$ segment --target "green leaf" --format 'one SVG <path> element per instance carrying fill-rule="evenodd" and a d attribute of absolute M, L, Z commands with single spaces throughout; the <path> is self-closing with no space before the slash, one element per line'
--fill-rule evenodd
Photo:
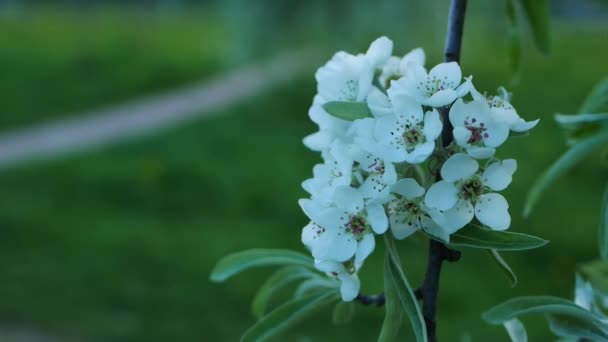
<path fill-rule="evenodd" d="M 597 289 L 604 293 L 608 293 L 608 261 L 602 260 L 600 261 L 596 261 L 584 263 L 578 266 L 578 272 L 582 275 L 584 279 L 590 282 L 593 288 Z"/>
<path fill-rule="evenodd" d="M 556 122 L 567 132 L 569 146 L 577 142 L 582 138 L 588 137 L 596 134 L 603 128 L 608 126 L 608 113 L 599 113 L 597 114 L 584 114 L 572 115 L 556 114 L 555 117 Z"/>
<path fill-rule="evenodd" d="M 313 267 L 313 262 L 312 258 L 304 254 L 290 250 L 270 249 L 254 249 L 235 253 L 223 258 L 217 263 L 212 272 L 210 277 L 211 281 L 218 282 L 222 282 L 234 275 L 244 270 L 255 267 L 274 265 L 298 265 L 311 268 Z"/>
<path fill-rule="evenodd" d="M 550 17 L 548 4 L 548 0 L 518 0 L 521 2 L 524 15 L 531 29 L 535 44 L 539 50 L 545 54 L 549 54 L 550 50 Z"/>
<path fill-rule="evenodd" d="M 386 298 L 387 302 L 390 300 L 397 302 L 402 312 L 406 314 L 412 327 L 416 340 L 426 342 L 427 338 L 426 327 L 422 313 L 414 293 L 400 266 L 400 262 L 394 242 L 389 234 L 385 234 L 385 240 L 387 249 L 387 253 L 385 263 L 385 278 L 393 289 L 393 298 Z M 393 321 L 388 324 L 393 326 L 393 331 L 387 331 L 387 333 L 398 333 L 398 328 L 394 329 L 395 325 Z M 394 317 L 387 317 L 384 319 L 394 319 Z M 384 331 L 384 325 L 381 337 Z"/>
<path fill-rule="evenodd" d="M 590 93 L 584 101 L 580 108 L 579 113 L 608 113 L 608 78 L 607 78 L 597 83 Z"/>
<path fill-rule="evenodd" d="M 514 318 L 503 323 L 503 327 L 504 326 L 512 342 L 528 342 L 527 334 L 526 330 L 522 322 L 518 318 Z"/>
<path fill-rule="evenodd" d="M 608 342 L 608 335 L 606 330 L 606 326 L 594 321 L 581 319 L 577 317 L 562 315 L 551 314 L 546 316 L 547 321 L 550 329 L 553 333 L 560 337 L 581 338 L 588 339 L 592 341 L 603 342 Z"/>
<path fill-rule="evenodd" d="M 273 295 L 275 294 L 288 284 L 297 280 L 310 278 L 318 275 L 309 269 L 298 266 L 288 266 L 281 269 L 274 273 L 261 287 L 254 298 L 252 305 L 252 312 L 257 319 L 263 316 L 266 311 L 269 302 Z"/>
<path fill-rule="evenodd" d="M 566 315 L 579 318 L 585 320 L 600 321 L 601 317 L 583 309 L 571 301 L 556 297 L 546 296 L 527 296 L 525 297 L 519 297 L 508 300 L 494 307 L 482 314 L 483 319 L 489 323 L 498 325 L 522 315 L 534 313 L 549 314 L 557 314 Z"/>
<path fill-rule="evenodd" d="M 356 309 L 354 302 L 338 302 L 334 308 L 332 315 L 332 321 L 334 325 L 340 325 L 348 323 L 354 318 Z"/>
<path fill-rule="evenodd" d="M 600 255 L 603 260 L 608 260 L 608 182 L 605 187 L 601 208 L 601 213 L 599 233 L 599 245 Z"/>
<path fill-rule="evenodd" d="M 311 314 L 316 310 L 338 299 L 337 293 L 333 292 L 328 292 L 320 294 L 311 294 L 298 299 L 293 299 L 278 307 L 267 315 L 262 318 L 255 324 L 245 332 L 241 339 L 242 342 L 255 341 L 262 341 L 273 336 L 282 331 L 288 328 L 307 316 Z"/>
<path fill-rule="evenodd" d="M 523 250 L 532 249 L 544 246 L 548 241 L 537 237 L 526 234 L 502 231 L 497 231 L 473 225 L 470 225 L 462 229 L 451 235 L 450 240 L 450 245 L 487 249 L 502 250 Z"/>
<path fill-rule="evenodd" d="M 519 72 L 520 74 L 522 63 L 522 50 L 521 31 L 518 26 L 518 22 L 513 1 L 511 0 L 506 0 L 506 12 L 508 23 L 506 38 L 506 44 L 510 69 L 514 76 L 514 82 L 518 77 Z"/>
<path fill-rule="evenodd" d="M 511 287 L 515 287 L 518 283 L 518 279 L 516 275 L 507 263 L 502 257 L 497 250 L 491 249 L 488 250 L 489 253 L 496 262 L 499 267 L 511 282 Z"/>
<path fill-rule="evenodd" d="M 357 102 L 335 101 L 330 101 L 323 104 L 323 108 L 331 115 L 338 118 L 349 121 L 353 121 L 358 119 L 362 119 L 368 117 L 372 117 L 372 114 L 368 106 L 365 102 Z"/>
<path fill-rule="evenodd" d="M 294 298 L 301 298 L 309 294 L 315 293 L 326 292 L 330 289 L 334 290 L 334 292 L 338 293 L 338 289 L 340 285 L 338 281 L 333 279 L 327 278 L 314 278 L 303 282 L 295 291 Z"/>
<path fill-rule="evenodd" d="M 563 128 L 570 129 L 576 129 L 588 124 L 601 123 L 608 122 L 608 113 L 604 113 L 590 114 L 583 113 L 583 114 L 568 115 L 564 114 L 555 114 L 554 118 L 559 125 Z"/>
<path fill-rule="evenodd" d="M 557 179 L 567 171 L 577 164 L 583 158 L 600 146 L 608 142 L 608 132 L 601 132 L 603 133 L 587 138 L 581 140 L 562 155 L 534 184 L 528 194 L 524 208 L 524 216 L 528 216 L 531 212 L 534 206 L 540 198 L 543 192 Z"/>
<path fill-rule="evenodd" d="M 404 310 L 400 307 L 398 296 L 396 292 L 395 282 L 392 275 L 388 251 L 387 251 L 384 264 L 384 282 L 385 304 L 385 315 L 378 342 L 386 342 L 397 341 L 398 334 L 404 319 Z"/>

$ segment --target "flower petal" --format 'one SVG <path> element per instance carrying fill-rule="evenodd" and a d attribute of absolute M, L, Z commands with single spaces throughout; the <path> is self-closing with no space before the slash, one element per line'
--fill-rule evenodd
<path fill-rule="evenodd" d="M 340 291 L 342 300 L 346 302 L 351 301 L 355 299 L 359 293 L 360 287 L 360 281 L 357 274 L 342 273 L 338 276 L 341 282 Z"/>
<path fill-rule="evenodd" d="M 417 123 L 422 121 L 424 117 L 424 113 L 420 105 L 415 98 L 411 96 L 404 92 L 400 92 L 394 91 L 393 88 L 388 90 L 388 94 L 392 104 L 394 113 L 398 121 L 402 123 Z"/>
<path fill-rule="evenodd" d="M 528 131 L 533 128 L 538 124 L 540 119 L 537 119 L 533 121 L 527 122 L 522 119 L 519 120 L 522 120 L 517 122 L 511 126 L 510 129 L 515 132 L 524 132 Z"/>
<path fill-rule="evenodd" d="M 374 67 L 378 68 L 387 61 L 392 54 L 393 46 L 393 42 L 388 37 L 382 36 L 371 43 L 371 44 L 366 53 L 366 56 Z"/>
<path fill-rule="evenodd" d="M 355 258 L 354 263 L 356 269 L 360 269 L 363 264 L 364 260 L 372 253 L 375 248 L 375 239 L 373 234 L 365 234 L 358 244 L 357 250 L 355 254 Z"/>
<path fill-rule="evenodd" d="M 415 48 L 408 53 L 401 59 L 399 68 L 401 72 L 401 74 L 405 75 L 407 71 L 407 65 L 411 63 L 418 64 L 416 65 L 424 66 L 425 62 L 425 54 L 423 48 Z"/>
<path fill-rule="evenodd" d="M 458 199 L 457 196 L 458 190 L 453 183 L 442 180 L 432 185 L 428 190 L 425 197 L 425 205 L 431 208 L 441 210 L 447 210 L 453 207 L 456 203 Z"/>
<path fill-rule="evenodd" d="M 469 156 L 462 153 L 458 153 L 453 155 L 446 161 L 442 167 L 440 172 L 443 179 L 449 182 L 457 182 L 455 181 L 466 179 L 476 173 L 479 168 L 478 162 Z"/>
<path fill-rule="evenodd" d="M 375 233 L 379 234 L 383 234 L 388 228 L 388 219 L 384 210 L 383 206 L 377 203 L 368 204 L 367 211 L 367 217 L 368 221 Z"/>
<path fill-rule="evenodd" d="M 425 106 L 426 105 L 433 107 L 440 107 L 445 106 L 451 103 L 458 98 L 458 94 L 455 90 L 451 89 L 443 89 L 445 90 L 440 90 L 435 93 L 430 97 L 422 102 Z"/>
<path fill-rule="evenodd" d="M 474 214 L 474 209 L 472 205 L 469 201 L 463 200 L 458 200 L 457 204 L 451 209 L 443 212 L 445 218 L 445 222 L 444 229 L 450 234 L 451 234 L 462 228 L 472 221 Z"/>
<path fill-rule="evenodd" d="M 517 164 L 516 160 L 512 159 L 505 160 L 493 163 L 484 171 L 483 176 L 484 184 L 494 191 L 499 191 L 503 190 L 511 183 L 513 174 L 517 168 Z"/>
<path fill-rule="evenodd" d="M 502 195 L 495 193 L 481 195 L 478 202 L 475 206 L 475 215 L 481 223 L 495 230 L 504 230 L 510 227 L 511 219 L 508 210 L 508 203 Z"/>
<path fill-rule="evenodd" d="M 471 137 L 472 133 L 471 131 L 462 126 L 455 126 L 453 130 L 453 133 L 454 139 L 458 145 L 465 148 L 470 146 L 469 141 Z"/>
<path fill-rule="evenodd" d="M 443 81 L 449 85 L 452 85 L 452 89 L 456 88 L 460 84 L 462 77 L 462 73 L 458 63 L 454 62 L 449 62 L 447 63 L 441 63 L 432 68 L 429 72 L 429 78 L 434 79 L 438 79 Z"/>
<path fill-rule="evenodd" d="M 436 110 L 426 112 L 424 119 L 424 129 L 423 127 L 424 134 L 427 140 L 432 141 L 438 138 L 441 133 L 443 126 L 439 114 Z"/>
<path fill-rule="evenodd" d="M 362 195 L 355 189 L 351 187 L 347 186 L 338 186 L 334 191 L 332 198 L 332 201 L 338 208 L 346 210 L 347 212 L 355 214 L 360 212 L 364 208 L 364 204 Z"/>
<path fill-rule="evenodd" d="M 435 141 L 426 141 L 425 143 L 417 145 L 412 152 L 405 154 L 405 161 L 411 164 L 419 164 L 427 160 L 429 156 L 433 153 L 435 146 Z"/>
<path fill-rule="evenodd" d="M 472 146 L 467 149 L 468 155 L 474 158 L 479 160 L 483 159 L 487 159 L 491 157 L 495 154 L 496 150 L 494 148 L 488 147 Z"/>
<path fill-rule="evenodd" d="M 410 222 L 413 224 L 409 224 L 410 221 L 406 218 L 406 216 L 402 214 L 396 215 L 391 215 L 390 220 L 390 225 L 391 231 L 395 238 L 399 240 L 402 240 L 410 236 L 414 233 L 420 229 L 420 227 L 417 220 Z"/>
<path fill-rule="evenodd" d="M 445 243 L 449 242 L 449 233 L 429 217 L 424 215 L 420 220 L 420 225 L 423 231 L 429 235 Z"/>
<path fill-rule="evenodd" d="M 372 113 L 375 117 L 379 117 L 389 115 L 393 113 L 392 107 L 388 97 L 376 87 L 373 87 L 369 95 L 368 94 L 367 102 L 370 109 Z"/>
<path fill-rule="evenodd" d="M 407 199 L 412 199 L 420 197 L 424 195 L 425 189 L 419 185 L 415 179 L 411 178 L 405 178 L 401 179 L 391 187 L 391 191 L 400 195 L 401 195 Z"/>

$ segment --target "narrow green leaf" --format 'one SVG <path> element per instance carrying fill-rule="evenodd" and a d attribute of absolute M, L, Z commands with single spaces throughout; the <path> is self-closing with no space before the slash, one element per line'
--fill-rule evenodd
<path fill-rule="evenodd" d="M 502 257 L 497 250 L 491 249 L 488 250 L 489 253 L 496 262 L 499 267 L 511 282 L 511 287 L 515 287 L 518 283 L 518 279 L 516 275 L 505 260 Z"/>
<path fill-rule="evenodd" d="M 470 225 L 462 229 L 451 235 L 450 240 L 450 245 L 476 248 L 500 250 L 523 250 L 532 249 L 544 246 L 548 241 L 537 237 L 526 234 L 502 231 L 497 231 L 473 225 Z"/>
<path fill-rule="evenodd" d="M 513 0 L 506 0 L 506 12 L 508 23 L 506 38 L 506 41 L 509 64 L 513 77 L 514 81 L 516 81 L 522 65 L 522 50 L 521 31 L 518 25 L 518 22 Z"/>
<path fill-rule="evenodd" d="M 603 260 L 608 260 L 608 182 L 605 187 L 601 208 L 601 213 L 599 233 L 599 245 L 600 255 Z"/>
<path fill-rule="evenodd" d="M 415 295 L 401 267 L 397 251 L 391 236 L 385 233 L 385 238 L 387 250 L 387 258 L 388 266 L 384 268 L 388 275 L 388 281 L 391 282 L 394 289 L 395 296 L 394 300 L 398 302 L 401 309 L 408 317 L 414 333 L 416 341 L 420 341 L 427 342 L 427 338 L 426 327 L 423 316 Z"/>
<path fill-rule="evenodd" d="M 546 296 L 527 296 L 525 297 L 519 297 L 508 300 L 494 307 L 482 314 L 483 319 L 489 323 L 498 325 L 522 315 L 534 313 L 549 314 L 557 314 L 566 315 L 579 318 L 584 320 L 601 321 L 600 317 L 578 306 L 571 301 L 556 297 Z"/>
<path fill-rule="evenodd" d="M 539 50 L 545 54 L 549 54 L 550 50 L 550 17 L 548 4 L 548 0 L 520 0 L 524 14 L 529 24 L 535 44 Z"/>
<path fill-rule="evenodd" d="M 278 307 L 267 315 L 262 318 L 255 324 L 245 332 L 241 339 L 242 342 L 255 341 L 262 341 L 275 335 L 285 330 L 307 316 L 311 314 L 316 310 L 338 299 L 336 292 L 327 292 L 320 294 L 314 294 L 308 295 L 299 299 L 293 299 Z"/>
<path fill-rule="evenodd" d="M 518 318 L 514 318 L 510 320 L 503 323 L 503 327 L 504 326 L 512 342 L 528 342 L 527 334 L 526 330 L 522 322 Z"/>
<path fill-rule="evenodd" d="M 608 113 L 608 78 L 598 82 L 587 97 L 582 104 L 579 110 L 579 113 Z"/>
<path fill-rule="evenodd" d="M 234 275 L 249 268 L 256 267 L 274 265 L 296 265 L 313 268 L 313 262 L 312 258 L 302 253 L 289 250 L 271 249 L 254 249 L 235 253 L 223 258 L 218 262 L 212 271 L 210 279 L 215 282 L 222 282 Z"/>
<path fill-rule="evenodd" d="M 385 304 L 385 315 L 378 341 L 379 342 L 388 342 L 397 341 L 397 337 L 402 324 L 404 320 L 404 310 L 400 307 L 398 296 L 396 292 L 395 282 L 393 278 L 390 263 L 389 251 L 387 251 L 384 264 L 384 282 Z"/>
<path fill-rule="evenodd" d="M 608 122 L 608 113 L 604 113 L 590 114 L 585 113 L 581 114 L 569 114 L 571 115 L 563 114 L 555 114 L 554 117 L 556 121 L 562 128 L 571 129 L 575 129 L 588 124 L 601 123 Z M 605 95 L 608 96 L 608 94 Z"/>
<path fill-rule="evenodd" d="M 559 337 L 563 337 L 587 339 L 598 342 L 608 342 L 607 327 L 595 321 L 581 319 L 581 318 L 564 315 L 549 314 L 551 315 L 546 315 L 546 317 L 550 330 Z"/>
<path fill-rule="evenodd" d="M 584 279 L 590 282 L 593 288 L 597 289 L 604 293 L 608 293 L 608 261 L 604 260 L 595 261 L 584 263 L 578 266 L 578 272 L 582 275 Z"/>
<path fill-rule="evenodd" d="M 320 278 L 320 277 L 304 281 L 300 285 L 296 290 L 294 296 L 295 299 L 301 298 L 309 294 L 315 293 L 326 292 L 330 289 L 337 293 L 340 285 L 338 281 L 333 279 L 327 278 Z"/>
<path fill-rule="evenodd" d="M 309 269 L 299 266 L 287 266 L 277 271 L 270 277 L 267 280 L 258 291 L 252 303 L 252 312 L 257 319 L 263 316 L 266 311 L 269 302 L 273 295 L 275 294 L 288 284 L 297 280 L 314 277 L 318 275 Z"/>
<path fill-rule="evenodd" d="M 332 321 L 334 325 L 340 325 L 348 323 L 354 318 L 356 310 L 355 302 L 338 302 L 334 308 L 332 315 Z"/>
<path fill-rule="evenodd" d="M 368 106 L 365 102 L 357 102 L 335 101 L 330 101 L 323 104 L 323 108 L 331 115 L 338 118 L 349 121 L 353 121 L 358 119 L 362 119 L 368 117 L 372 117 L 372 114 Z"/>
<path fill-rule="evenodd" d="M 600 146 L 604 144 L 608 143 L 608 132 L 601 132 L 600 134 L 587 138 L 581 140 L 562 155 L 533 185 L 527 196 L 524 208 L 524 216 L 528 216 L 531 212 L 534 206 L 540 198 L 543 193 L 552 183 L 586 156 Z"/>

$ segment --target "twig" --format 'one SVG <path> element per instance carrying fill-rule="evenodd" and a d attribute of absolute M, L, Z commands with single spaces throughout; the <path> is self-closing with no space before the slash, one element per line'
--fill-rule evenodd
<path fill-rule="evenodd" d="M 427 338 L 429 342 L 437 342 L 436 325 L 437 299 L 439 288 L 439 283 L 442 263 L 445 261 L 454 262 L 459 260 L 461 255 L 459 251 L 452 250 L 448 248 L 442 243 L 434 240 L 430 240 L 426 272 L 422 288 L 423 305 L 422 310 L 427 332 Z M 462 37 L 464 22 L 467 0 L 452 0 L 448 20 L 448 26 L 445 50 L 445 62 L 459 62 L 462 42 Z M 449 145 L 453 141 L 452 126 L 448 117 L 450 106 L 446 106 L 441 111 L 443 121 L 442 142 L 444 147 Z"/>

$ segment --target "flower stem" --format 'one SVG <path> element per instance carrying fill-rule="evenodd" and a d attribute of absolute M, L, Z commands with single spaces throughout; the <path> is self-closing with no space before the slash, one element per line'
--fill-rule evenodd
<path fill-rule="evenodd" d="M 450 249 L 442 243 L 434 240 L 430 240 L 426 272 L 421 290 L 423 303 L 422 311 L 427 331 L 427 338 L 429 342 L 437 342 L 436 328 L 437 324 L 436 318 L 437 306 L 437 301 L 441 268 L 443 261 L 455 262 L 460 259 L 460 252 Z M 467 0 L 451 0 L 448 22 L 447 35 L 445 49 L 445 62 L 459 62 Z M 440 110 L 443 122 L 442 143 L 444 147 L 448 146 L 453 140 L 453 136 L 452 132 L 453 128 L 449 120 L 449 105 Z"/>

